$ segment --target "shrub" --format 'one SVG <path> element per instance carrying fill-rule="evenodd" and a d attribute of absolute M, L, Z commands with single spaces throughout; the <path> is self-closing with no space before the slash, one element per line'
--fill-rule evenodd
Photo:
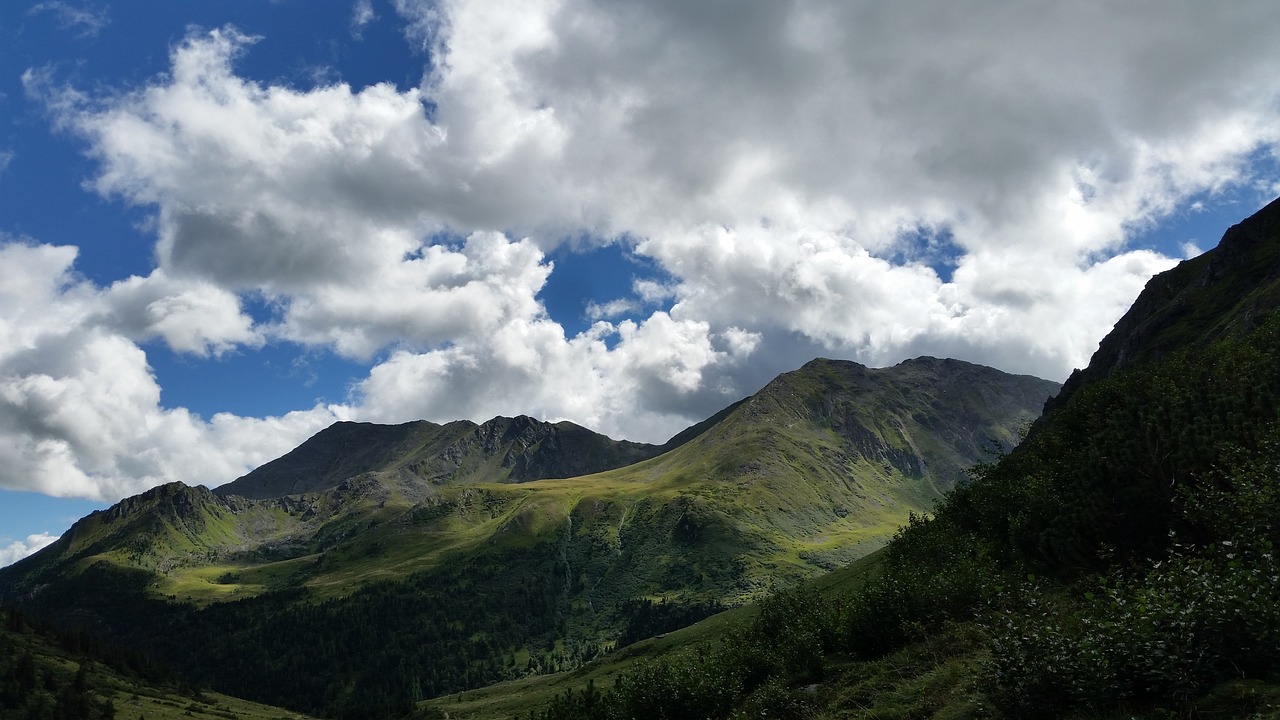
<path fill-rule="evenodd" d="M 1012 717 L 1036 717 L 1051 709 L 1112 706 L 1125 703 L 1164 704 L 1182 708 L 1214 684 L 1233 676 L 1265 674 L 1280 661 L 1280 571 L 1267 540 L 1254 545 L 1226 540 L 1208 548 L 1178 549 L 1165 561 L 1151 564 L 1145 573 L 1132 578 L 1112 577 L 1078 600 L 1073 609 L 1048 598 L 1043 587 L 1021 587 L 1022 606 L 1001 610 L 987 624 L 992 649 L 985 688 L 995 703 Z"/>

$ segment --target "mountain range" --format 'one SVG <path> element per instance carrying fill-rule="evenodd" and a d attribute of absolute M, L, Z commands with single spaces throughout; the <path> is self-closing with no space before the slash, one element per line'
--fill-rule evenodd
<path fill-rule="evenodd" d="M 0 602 L 98 642 L 149 654 L 187 683 L 295 710 L 340 717 L 534 717 L 540 720 L 642 717 L 1266 717 L 1280 690 L 1280 571 L 1274 560 L 1275 468 L 1280 467 L 1280 314 L 1280 205 L 1279 200 L 1228 231 L 1217 248 L 1154 278 L 1084 367 L 1063 386 L 957 361 L 922 357 L 879 370 L 844 361 L 814 360 L 658 446 L 617 441 L 568 423 L 502 417 L 483 423 L 336 424 L 283 457 L 214 490 L 169 483 L 84 518 L 51 547 L 0 572 Z"/>
<path fill-rule="evenodd" d="M 279 459 L 214 490 L 171 482 L 84 518 L 43 552 L 0 571 L 0 599 L 130 646 L 155 652 L 186 676 L 224 692 L 313 712 L 338 712 L 348 703 L 412 700 L 525 674 L 576 666 L 635 634 L 673 627 L 846 563 L 881 546 L 911 512 L 925 512 L 964 476 L 965 468 L 1011 446 L 1057 385 L 953 360 L 921 358 L 878 370 L 845 361 L 815 360 L 658 446 L 616 441 L 569 423 L 548 424 L 524 416 L 482 423 L 335 424 Z M 317 677 L 341 673 L 353 680 L 343 693 L 299 681 L 296 664 L 279 666 L 278 656 L 302 657 Z M 320 638 L 316 633 L 337 627 L 362 629 L 358 636 Z M 395 649 L 398 658 L 392 670 L 380 664 Z"/>

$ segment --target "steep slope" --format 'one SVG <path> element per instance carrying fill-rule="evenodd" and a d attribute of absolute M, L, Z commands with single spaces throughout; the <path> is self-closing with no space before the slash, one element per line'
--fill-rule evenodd
<path fill-rule="evenodd" d="M 0 594 L 7 600 L 160 654 L 193 680 L 237 695 L 314 712 L 385 706 L 509 677 L 572 666 L 605 650 L 645 613 L 644 628 L 694 617 L 700 609 L 757 598 L 772 585 L 814 575 L 878 548 L 910 512 L 924 511 L 991 447 L 1009 447 L 1056 386 L 959 362 L 924 358 L 881 369 L 822 359 L 779 377 L 756 394 L 674 439 L 670 452 L 628 466 L 580 477 L 509 483 L 515 468 L 530 475 L 599 457 L 574 429 L 519 420 L 487 422 L 481 434 L 460 424 L 337 428 L 292 457 L 260 486 L 295 489 L 308 472 L 323 475 L 322 490 L 263 500 L 175 485 L 157 489 L 83 520 L 56 546 L 0 571 Z M 333 438 L 367 435 L 376 450 L 342 453 Z M 438 448 L 452 447 L 476 463 L 456 462 Z M 327 677 L 351 678 L 339 689 L 322 682 Z"/>
<path fill-rule="evenodd" d="M 1109 376 L 1133 364 L 1159 360 L 1174 351 L 1207 344 L 1235 333 L 1245 333 L 1253 329 L 1262 315 L 1280 305 L 1280 225 L 1280 198 L 1228 229 L 1214 249 L 1153 277 L 1128 311 L 1102 341 L 1086 368 L 1074 371 L 1047 409 L 1063 406 L 1079 388 Z"/>
<path fill-rule="evenodd" d="M 568 422 L 546 423 L 524 416 L 513 418 L 498 417 L 479 425 L 465 420 L 439 425 L 422 420 L 398 425 L 340 422 L 325 429 L 289 453 L 214 491 L 217 495 L 264 499 L 326 490 L 362 473 L 394 471 L 435 484 L 475 480 L 516 482 L 583 475 L 628 465 L 661 453 L 667 447 L 617 441 Z"/>
<path fill-rule="evenodd" d="M 1021 445 L 940 507 L 933 521 L 916 523 L 886 550 L 884 576 L 850 604 L 847 642 L 866 658 L 907 651 L 912 639 L 942 633 L 961 622 L 973 629 L 959 652 L 969 658 L 969 678 L 958 686 L 981 687 L 985 696 L 958 717 L 978 717 L 984 704 L 1012 717 L 1273 717 L 1280 663 L 1280 568 L 1273 555 L 1280 533 L 1274 519 L 1280 508 L 1280 310 L 1280 200 L 1227 231 L 1218 247 L 1153 279 L 1115 329 L 1102 341 L 1088 368 L 1077 372 Z"/>

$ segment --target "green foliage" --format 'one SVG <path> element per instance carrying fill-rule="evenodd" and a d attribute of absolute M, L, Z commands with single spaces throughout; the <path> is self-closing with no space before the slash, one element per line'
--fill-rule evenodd
<path fill-rule="evenodd" d="M 615 646 L 621 648 L 643 639 L 688 626 L 726 609 L 717 599 L 707 602 L 685 602 L 671 601 L 664 597 L 655 603 L 649 597 L 638 600 L 624 600 L 619 609 L 619 614 L 626 620 L 626 625 Z"/>
<path fill-rule="evenodd" d="M 946 622 L 970 616 L 977 607 L 997 591 L 999 574 L 980 537 L 958 531 L 947 514 L 935 519 L 913 515 L 887 548 L 882 572 L 848 600 L 843 631 L 848 650 L 861 658 L 876 658 L 934 632 Z"/>
<path fill-rule="evenodd" d="M 592 684 L 579 691 L 568 690 L 543 709 L 529 713 L 531 720 L 555 720 L 649 718 L 674 720 L 688 718 L 802 717 L 811 703 L 790 688 L 796 682 L 812 682 L 823 677 L 823 657 L 837 647 L 839 634 L 839 608 L 812 589 L 804 588 L 775 594 L 760 603 L 758 614 L 747 627 L 732 630 L 715 643 L 699 645 L 677 655 L 640 663 L 618 678 L 613 688 L 601 693 Z"/>
<path fill-rule="evenodd" d="M 991 622 L 991 660 L 987 692 L 1006 713 L 1016 717 L 1037 717 L 1066 708 L 1107 708 L 1129 703 L 1141 706 L 1156 704 L 1181 711 L 1207 689 L 1232 676 L 1263 676 L 1280 663 L 1280 568 L 1268 550 L 1233 545 L 1176 554 L 1135 576 L 1110 578 L 1074 602 L 1055 600 L 1044 587 L 1026 586 L 1020 588 L 1013 606 L 999 612 Z"/>
<path fill-rule="evenodd" d="M 129 672 L 140 664 L 136 657 L 105 648 L 80 634 L 59 634 L 41 627 L 15 611 L 0 612 L 4 628 L 0 633 L 0 717 L 22 720 L 29 718 L 33 720 L 110 720 L 116 716 L 116 707 L 110 693 L 102 689 L 98 676 L 105 673 Z M 109 663 L 92 672 L 90 652 Z"/>
<path fill-rule="evenodd" d="M 1157 364 L 1137 368 L 1084 388 L 1015 454 L 1019 459 L 992 470 L 994 485 L 1004 491 L 1028 481 L 1030 488 L 1009 493 L 1028 502 L 1020 506 L 1006 504 L 1007 536 L 1015 549 L 1057 575 L 1069 576 L 1104 570 L 1115 562 L 1159 557 L 1167 547 L 1168 529 L 1192 540 L 1208 540 L 1214 530 L 1201 525 L 1186 503 L 1204 493 L 1220 490 L 1221 469 L 1241 447 L 1253 452 L 1280 418 L 1280 404 L 1274 390 L 1280 389 L 1280 319 L 1273 315 L 1247 338 L 1223 341 L 1206 349 L 1184 350 Z M 1000 518 L 989 518 L 988 525 L 997 525 Z"/>
<path fill-rule="evenodd" d="M 1280 667 L 1280 568 L 1273 551 L 1280 538 L 1274 519 L 1277 503 L 1276 472 L 1280 467 L 1280 444 L 1273 433 L 1252 452 L 1225 450 L 1226 465 L 1210 474 L 1213 484 L 1194 493 L 1183 486 L 1179 502 L 1186 524 L 1208 539 L 1199 544 L 1178 542 L 1177 532 L 1168 532 L 1170 547 L 1163 559 L 1146 561 L 1136 571 L 1115 570 L 1092 583 L 1097 586 L 1061 597 L 1067 590 L 1028 585 L 1009 595 L 1009 602 L 989 623 L 993 658 L 987 685 L 991 696 L 1012 715 L 1033 716 L 1052 708 L 1161 705 L 1186 712 L 1208 688 L 1231 677 L 1265 677 Z"/>

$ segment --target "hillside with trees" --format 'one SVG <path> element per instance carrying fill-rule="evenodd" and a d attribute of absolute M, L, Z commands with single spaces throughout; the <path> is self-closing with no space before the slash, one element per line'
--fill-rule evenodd
<path fill-rule="evenodd" d="M 980 465 L 931 514 L 914 516 L 877 558 L 848 581 L 826 590 L 784 592 L 761 603 L 759 614 L 711 640 L 644 660 L 619 672 L 610 687 L 570 688 L 530 716 L 539 719 L 641 717 L 936 717 L 959 718 L 1277 717 L 1280 713 L 1280 568 L 1275 557 L 1280 503 L 1280 312 L 1280 205 L 1278 201 L 1227 233 L 1218 249 L 1153 279 L 1086 370 L 1078 373 L 1021 445 L 997 461 Z"/>

